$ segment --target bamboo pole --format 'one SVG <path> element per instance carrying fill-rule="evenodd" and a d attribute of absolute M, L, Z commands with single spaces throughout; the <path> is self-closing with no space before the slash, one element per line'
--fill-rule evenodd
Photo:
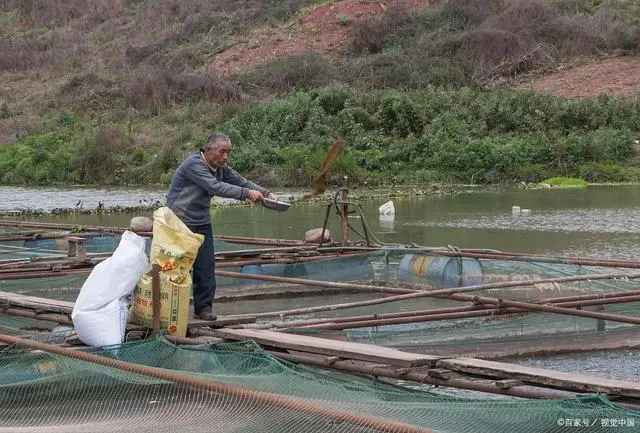
<path fill-rule="evenodd" d="M 485 297 L 468 295 L 463 297 L 460 295 L 452 295 L 457 297 L 461 300 L 471 300 L 468 298 L 473 298 L 473 302 L 500 306 L 513 307 L 542 312 L 547 312 L 568 315 L 591 318 L 614 321 L 622 323 L 636 324 L 640 324 L 640 317 L 636 317 L 628 316 L 584 310 L 580 310 L 557 306 L 536 304 L 532 303 Z"/>
<path fill-rule="evenodd" d="M 284 246 L 308 246 L 304 241 L 287 239 L 281 239 L 263 238 L 251 237 L 228 235 L 214 235 L 214 239 L 220 240 L 231 243 L 239 243 L 259 245 L 271 245 L 275 246 L 279 245 Z"/>
<path fill-rule="evenodd" d="M 471 305 L 470 306 L 439 308 L 434 309 L 406 311 L 394 313 L 371 314 L 365 315 L 303 320 L 299 321 L 277 322 L 245 325 L 246 328 L 257 329 L 288 329 L 302 327 L 314 327 L 314 325 L 337 324 L 351 322 L 358 323 L 364 321 L 370 321 L 423 316 L 432 316 L 446 314 L 489 311 L 495 314 L 509 314 L 526 312 L 526 310 L 514 308 L 496 308 L 479 305 Z M 601 298 L 596 295 L 591 295 L 568 297 L 549 298 L 534 302 L 538 304 L 550 303 L 566 307 L 580 307 L 616 303 L 631 302 L 639 299 L 634 297 L 640 296 L 640 292 L 605 293 L 601 295 L 612 295 Z M 453 315 L 452 318 L 460 318 Z"/>
<path fill-rule="evenodd" d="M 239 260 L 234 261 L 232 260 L 220 260 L 216 259 L 216 269 L 221 268 L 239 267 L 240 266 L 257 264 L 258 265 L 281 264 L 288 264 L 318 261 L 343 257 L 350 254 L 339 254 L 335 255 L 328 255 L 303 257 L 295 256 L 296 257 L 282 258 L 264 259 L 260 258 Z"/>
<path fill-rule="evenodd" d="M 379 319 L 365 320 L 349 322 L 334 322 L 328 321 L 327 323 L 297 327 L 297 329 L 308 329 L 339 330 L 394 325 L 416 323 L 421 323 L 433 321 L 475 318 L 486 316 L 497 316 L 523 312 L 524 310 L 515 308 L 493 309 L 485 309 L 474 311 L 452 313 L 432 314 L 402 317 L 397 318 Z"/>
<path fill-rule="evenodd" d="M 635 296 L 640 295 L 640 291 L 629 291 L 627 292 L 616 292 L 594 293 L 582 295 L 578 295 L 559 297 L 544 298 L 540 300 L 536 301 L 537 303 L 554 302 L 567 302 L 584 300 L 605 299 L 614 297 L 631 296 Z"/>
<path fill-rule="evenodd" d="M 26 259 L 17 259 L 13 260 L 5 261 L 0 261 L 0 268 L 21 267 L 19 266 L 31 264 L 33 262 L 29 259 L 25 260 Z"/>
<path fill-rule="evenodd" d="M 617 260 L 556 256 L 508 252 L 503 252 L 496 250 L 462 249 L 456 250 L 444 247 L 393 248 L 385 247 L 366 247 L 362 246 L 348 247 L 342 246 L 338 247 L 321 247 L 326 250 L 338 249 L 342 251 L 353 249 L 360 251 L 377 251 L 381 250 L 401 252 L 405 254 L 428 253 L 453 257 L 462 257 L 486 259 L 522 261 L 544 261 L 549 263 L 570 264 L 605 267 L 634 268 L 640 268 L 640 261 Z M 225 235 L 215 235 L 214 238 L 228 242 L 275 246 L 308 245 L 303 241 L 287 239 L 275 239 Z M 59 223 L 45 223 L 0 219 L 0 226 L 9 226 L 33 228 L 43 228 L 63 230 L 70 230 L 78 227 L 79 225 Z M 81 230 L 91 232 L 106 232 L 121 233 L 130 229 L 119 227 L 83 226 Z M 151 236 L 151 232 L 136 232 L 141 236 Z"/>
<path fill-rule="evenodd" d="M 426 374 L 410 369 L 409 371 L 396 369 L 388 366 L 372 365 L 360 363 L 355 363 L 350 360 L 335 360 L 324 357 L 316 357 L 302 353 L 295 353 L 266 351 L 272 355 L 289 362 L 309 365 L 351 373 L 365 374 L 375 377 L 382 377 L 433 385 L 438 387 L 442 386 L 494 394 L 504 395 L 532 399 L 551 399 L 560 400 L 580 396 L 574 392 L 563 390 L 561 394 L 556 390 L 535 389 L 530 385 L 522 387 L 526 384 L 516 384 L 515 386 L 501 387 L 499 380 L 491 383 L 457 377 L 446 378 L 446 373 L 442 376 L 430 377 L 428 371 Z M 640 410 L 640 404 L 611 400 L 615 406 L 625 407 L 635 410 Z"/>
<path fill-rule="evenodd" d="M 403 311 L 404 312 L 375 314 L 352 316 L 302 320 L 283 322 L 274 322 L 258 324 L 249 324 L 243 327 L 253 329 L 287 329 L 303 327 L 308 327 L 330 323 L 336 323 L 356 322 L 372 320 L 401 318 L 428 315 L 467 312 L 472 311 L 493 310 L 493 308 L 476 305 L 468 306 L 443 308 L 425 310 Z"/>
<path fill-rule="evenodd" d="M 525 280 L 507 281 L 451 288 L 437 289 L 427 285 L 412 283 L 406 283 L 398 282 L 396 286 L 386 286 L 384 291 L 403 294 L 404 298 L 398 298 L 398 300 L 449 294 L 515 287 L 530 286 L 540 284 L 585 281 L 609 280 L 618 279 L 627 280 L 640 278 L 640 273 L 611 273 L 607 274 L 596 274 L 560 277 Z M 340 282 L 325 281 L 295 278 L 249 274 L 226 271 L 215 272 L 222 276 L 299 284 L 314 285 L 321 287 L 383 291 L 381 286 L 366 285 Z"/>
<path fill-rule="evenodd" d="M 30 259 L 26 265 L 18 268 L 16 270 L 28 269 L 32 269 L 40 267 L 62 265 L 87 266 L 94 265 L 112 256 L 112 253 L 90 253 L 85 257 L 81 259 L 67 257 L 66 253 L 60 253 L 65 255 L 55 255 L 38 257 L 34 260 Z M 18 261 L 25 261 L 25 259 L 13 259 L 9 260 L 4 260 L 0 261 L 2 264 L 15 262 Z M 10 270 L 3 270 L 4 273 L 12 271 Z"/>
<path fill-rule="evenodd" d="M 229 256 L 236 257 L 238 256 L 245 257 L 265 254 L 286 253 L 292 253 L 305 252 L 318 254 L 318 250 L 317 246 L 306 245 L 306 246 L 297 245 L 295 246 L 291 246 L 267 248 L 236 250 L 215 252 L 215 257 L 225 257 Z M 334 255 L 336 253 L 328 253 Z"/>
<path fill-rule="evenodd" d="M 242 399 L 253 404 L 263 404 L 279 406 L 287 409 L 299 411 L 315 416 L 325 417 L 386 432 L 427 433 L 433 433 L 431 430 L 402 423 L 388 420 L 384 420 L 361 414 L 338 410 L 291 398 L 265 392 L 249 390 L 222 383 L 215 382 L 205 377 L 189 375 L 181 372 L 150 367 L 101 356 L 90 353 L 70 350 L 56 346 L 6 335 L 0 335 L 0 341 L 10 344 L 20 345 L 35 350 L 40 350 L 71 358 L 106 366 L 151 377 L 226 395 L 238 399 Z"/>
<path fill-rule="evenodd" d="M 45 233 L 29 235 L 19 235 L 15 236 L 11 235 L 0 235 L 0 242 L 14 241 L 35 240 L 63 239 L 70 236 L 83 237 L 88 237 L 95 236 L 95 232 L 90 232 L 86 233 L 81 232 L 77 233 Z"/>
<path fill-rule="evenodd" d="M 322 250 L 330 251 L 338 249 L 344 250 L 355 249 L 362 252 L 367 251 L 377 251 L 382 250 L 406 254 L 427 254 L 454 257 L 472 258 L 492 260 L 509 260 L 519 262 L 543 262 L 553 264 L 570 264 L 600 267 L 635 268 L 640 268 L 640 261 L 620 260 L 585 258 L 561 256 L 552 256 L 522 253 L 507 252 L 503 252 L 496 250 L 483 251 L 475 249 L 459 249 L 454 251 L 453 249 L 444 247 L 411 247 L 407 248 L 385 247 L 372 247 L 358 246 L 350 247 L 332 246 L 330 247 L 323 247 Z"/>
<path fill-rule="evenodd" d="M 329 319 L 324 323 L 301 326 L 298 328 L 307 328 L 331 330 L 340 330 L 358 328 L 427 322 L 429 321 L 448 320 L 483 317 L 484 316 L 497 316 L 515 314 L 532 313 L 535 308 L 517 307 L 502 307 L 499 303 L 497 308 L 477 308 L 473 310 L 447 313 L 430 313 L 422 315 L 413 314 L 409 316 L 390 318 L 382 318 L 365 320 L 347 321 L 336 322 Z M 579 308 L 589 306 L 640 301 L 640 296 L 612 298 L 602 300 L 592 300 L 555 303 L 556 307 L 568 308 L 577 307 Z M 625 321 L 625 323 L 631 323 L 640 324 L 640 321 L 629 322 L 624 320 L 630 319 L 634 320 L 635 318 L 627 316 L 615 315 L 611 315 L 615 321 Z M 610 314 L 608 313 L 597 313 L 600 314 Z M 569 313 L 563 312 L 563 314 L 571 314 Z"/>
<path fill-rule="evenodd" d="M 217 271 L 216 275 L 244 278 L 320 286 L 353 290 L 397 293 L 399 292 L 404 294 L 385 298 L 349 303 L 345 303 L 295 309 L 246 315 L 238 315 L 238 317 L 250 316 L 259 318 L 272 317 L 281 317 L 300 314 L 334 310 L 379 304 L 423 297 L 442 297 L 442 295 L 454 295 L 462 291 L 480 290 L 484 288 L 509 287 L 536 284 L 540 282 L 561 281 L 572 281 L 592 278 L 599 275 L 593 275 L 589 277 L 560 277 L 555 279 L 531 280 L 516 282 L 505 282 L 451 289 L 445 289 L 426 291 L 418 291 L 424 286 L 411 285 L 414 289 L 391 287 L 383 287 L 371 285 L 320 281 L 238 273 L 225 271 Z M 629 319 L 624 316 L 611 315 L 604 313 L 588 313 L 601 315 L 597 317 L 606 320 L 633 320 L 633 318 Z M 84 269 L 54 272 L 55 276 L 79 275 Z M 581 315 L 565 308 L 554 311 L 572 315 Z M 459 300 L 478 302 L 477 297 L 471 296 Z M 607 274 L 606 278 L 611 278 L 617 275 Z M 624 322 L 628 324 L 637 322 Z M 525 308 L 521 304 L 519 307 Z M 630 274 L 626 276 L 634 276 Z"/>
<path fill-rule="evenodd" d="M 127 230 L 129 230 L 128 228 L 103 226 L 83 225 L 64 223 L 40 222 L 27 221 L 9 220 L 0 219 L 0 226 L 22 227 L 63 230 L 70 230 L 78 228 L 82 228 L 82 231 L 89 232 L 103 232 L 122 233 Z"/>
<path fill-rule="evenodd" d="M 62 263 L 74 263 L 76 267 L 64 266 L 59 266 L 57 270 L 52 269 L 54 265 L 42 266 L 39 261 L 36 266 L 22 266 L 16 269 L 0 269 L 0 280 L 34 279 L 70 275 L 89 275 L 94 267 L 90 265 L 99 263 L 103 259 L 94 259 L 92 264 L 86 264 L 82 262 L 86 267 L 77 267 L 78 262 L 59 261 Z M 252 259 L 232 261 L 227 261 L 223 260 L 216 263 L 216 267 L 221 269 L 256 264 L 262 265 L 273 264 L 289 264 L 293 263 L 318 261 L 327 259 L 327 257 L 297 257 L 299 258 L 265 259 Z M 33 262 L 20 261 L 22 262 L 1 264 L 0 267 L 16 266 L 17 264 L 28 265 Z M 343 257 L 344 255 L 334 257 Z"/>
<path fill-rule="evenodd" d="M 35 311 L 18 308 L 4 308 L 1 312 L 9 315 L 30 318 L 40 320 L 53 322 L 61 324 L 72 325 L 73 323 L 69 316 L 64 314 L 52 313 L 39 313 Z"/>
<path fill-rule="evenodd" d="M 58 257 L 44 258 L 35 262 L 22 260 L 18 259 L 6 262 L 0 262 L 0 280 L 7 280 L 41 278 L 60 276 L 62 272 L 72 269 L 79 269 L 72 274 L 79 275 L 89 274 L 92 270 L 92 266 L 108 258 L 108 255 L 101 253 L 99 254 L 92 254 L 90 259 L 86 259 L 81 261 Z M 276 264 L 285 264 L 316 261 L 342 257 L 358 253 L 347 253 L 345 254 L 325 254 L 318 256 L 292 256 L 289 258 L 252 258 L 237 260 L 228 259 L 216 260 L 216 267 L 221 268 L 236 267 L 255 264 L 261 265 Z"/>
<path fill-rule="evenodd" d="M 0 226 L 36 228 L 63 230 L 70 230 L 79 228 L 85 232 L 108 232 L 120 234 L 128 230 L 133 231 L 142 236 L 152 236 L 151 232 L 136 231 L 123 227 L 115 227 L 71 224 L 65 223 L 56 223 L 24 221 L 0 219 Z M 298 245 L 307 245 L 302 241 L 286 239 L 276 239 L 249 237 L 243 236 L 214 235 L 214 239 L 235 243 L 241 243 L 263 245 L 281 245 L 285 246 Z"/>
<path fill-rule="evenodd" d="M 630 274 L 595 274 L 588 276 L 581 276 L 563 277 L 535 280 L 513 281 L 477 285 L 447 289 L 421 290 L 430 287 L 414 284 L 402 283 L 400 287 L 387 287 L 383 288 L 379 286 L 359 284 L 300 279 L 294 278 L 247 274 L 225 271 L 216 271 L 217 275 L 232 277 L 299 284 L 314 285 L 325 287 L 374 291 L 388 291 L 402 294 L 385 298 L 356 302 L 310 307 L 300 309 L 261 313 L 250 315 L 257 318 L 273 317 L 333 310 L 366 306 L 425 297 L 443 297 L 443 295 L 453 295 L 465 292 L 485 290 L 496 288 L 517 287 L 544 283 L 610 279 L 619 278 L 640 278 L 640 273 Z M 627 323 L 640 323 L 640 319 L 603 313 L 589 312 L 584 312 L 557 307 L 555 311 L 547 311 L 572 315 L 620 321 Z M 517 305 L 508 305 L 527 309 L 527 305 L 533 305 L 537 311 L 543 311 L 536 304 L 521 303 Z M 504 301 L 493 298 L 486 298 L 488 304 L 490 299 L 496 302 L 489 302 L 494 304 L 502 302 L 517 302 L 515 301 Z M 478 296 L 470 296 L 471 302 L 482 302 Z M 238 315 L 242 317 L 246 315 Z"/>
<path fill-rule="evenodd" d="M 57 271 L 45 270 L 47 271 L 42 270 L 27 272 L 23 272 L 12 274 L 6 274 L 0 275 L 0 281 L 5 280 L 17 280 L 22 279 L 43 278 L 48 277 L 71 276 L 76 276 L 87 275 L 91 272 L 92 268 L 81 268 L 77 269 L 68 269 Z"/>
<path fill-rule="evenodd" d="M 476 305 L 470 306 L 422 310 L 397 313 L 377 314 L 362 316 L 320 319 L 297 322 L 285 322 L 256 325 L 252 324 L 245 327 L 253 329 L 272 329 L 313 328 L 317 329 L 334 330 L 413 323 L 442 320 L 447 320 L 516 314 L 530 313 L 531 311 L 522 308 L 508 307 L 492 307 Z M 637 301 L 640 301 L 640 296 L 621 296 L 602 299 L 595 299 L 579 301 L 563 302 L 550 300 L 544 301 L 560 307 L 580 307 Z M 14 308 L 10 308 L 2 311 L 7 314 L 27 317 L 67 324 L 71 324 L 70 319 L 65 315 L 38 313 L 29 310 Z M 473 296 L 468 299 L 458 299 L 462 301 L 473 301 Z M 155 324 L 151 327 L 155 330 Z"/>
<path fill-rule="evenodd" d="M 160 299 L 160 267 L 158 263 L 153 263 L 151 271 L 152 275 L 152 335 L 154 336 L 158 334 L 160 330 L 161 320 L 160 314 L 161 310 Z"/>
<path fill-rule="evenodd" d="M 495 383 L 482 382 L 461 378 L 432 377 L 427 373 L 422 373 L 412 369 L 400 369 L 382 365 L 360 362 L 356 363 L 351 360 L 335 360 L 303 353 L 295 353 L 268 351 L 271 355 L 289 362 L 314 366 L 352 373 L 365 374 L 376 377 L 382 377 L 438 386 L 445 386 L 488 393 L 514 396 L 525 398 L 550 399 L 563 399 L 578 396 L 574 393 L 565 392 L 561 394 L 556 391 L 551 391 L 527 388 L 516 386 L 508 388 L 499 388 Z"/>

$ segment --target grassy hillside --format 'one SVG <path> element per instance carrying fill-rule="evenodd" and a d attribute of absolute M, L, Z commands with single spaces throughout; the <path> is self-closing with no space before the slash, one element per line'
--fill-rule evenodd
<path fill-rule="evenodd" d="M 455 0 L 427 5 L 417 1 L 377 2 L 350 0 L 323 3 L 300 0 L 261 1 L 153 0 L 0 0 L 0 183 L 33 184 L 72 183 L 141 184 L 166 183 L 184 155 L 196 149 L 207 132 L 216 129 L 229 133 L 234 141 L 233 164 L 252 177 L 267 184 L 304 185 L 311 179 L 327 147 L 340 135 L 348 141 L 346 151 L 334 171 L 336 179 L 347 174 L 352 180 L 372 183 L 438 180 L 472 182 L 534 181 L 555 175 L 579 176 L 592 181 L 638 180 L 640 175 L 631 145 L 640 130 L 640 102 L 605 97 L 595 100 L 568 100 L 507 89 L 489 90 L 527 75 L 542 73 L 574 59 L 616 54 L 637 55 L 640 51 L 640 5 L 632 0 Z M 321 43 L 329 30 L 342 41 L 325 47 Z M 228 62 L 251 64 L 249 68 L 221 68 L 223 55 Z M 261 59 L 253 53 L 279 52 Z"/>

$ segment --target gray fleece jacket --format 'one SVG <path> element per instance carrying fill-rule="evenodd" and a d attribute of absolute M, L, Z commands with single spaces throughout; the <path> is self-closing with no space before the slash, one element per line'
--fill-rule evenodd
<path fill-rule="evenodd" d="M 249 189 L 258 190 L 264 195 L 268 194 L 267 190 L 252 182 L 248 181 L 227 165 L 223 167 L 212 170 L 200 159 L 200 152 L 194 152 L 179 166 L 172 178 L 167 198 L 167 205 L 187 226 L 196 226 L 210 224 L 211 220 L 210 215 L 211 197 L 217 196 L 245 201 Z"/>

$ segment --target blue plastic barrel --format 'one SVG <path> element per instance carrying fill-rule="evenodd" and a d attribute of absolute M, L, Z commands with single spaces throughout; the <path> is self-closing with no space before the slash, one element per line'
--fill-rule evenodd
<path fill-rule="evenodd" d="M 418 255 L 409 254 L 403 257 L 399 266 L 399 276 L 401 280 L 427 279 L 431 283 L 443 287 L 461 287 L 482 284 L 484 275 L 483 267 L 480 261 L 476 259 L 440 256 Z"/>

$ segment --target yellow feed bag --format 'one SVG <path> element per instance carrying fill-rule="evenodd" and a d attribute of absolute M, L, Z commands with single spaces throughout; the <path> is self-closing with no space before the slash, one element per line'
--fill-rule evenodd
<path fill-rule="evenodd" d="M 191 232 L 185 224 L 167 207 L 162 207 L 154 212 L 153 237 L 150 254 L 150 263 L 160 265 L 160 316 L 161 329 L 166 330 L 170 335 L 185 336 L 189 317 L 189 304 L 192 294 L 191 289 L 192 281 L 190 273 L 199 248 L 205 236 Z M 135 290 L 135 300 L 131 309 L 131 320 L 135 323 L 150 327 L 152 323 L 152 277 L 149 270 L 139 282 Z"/>

